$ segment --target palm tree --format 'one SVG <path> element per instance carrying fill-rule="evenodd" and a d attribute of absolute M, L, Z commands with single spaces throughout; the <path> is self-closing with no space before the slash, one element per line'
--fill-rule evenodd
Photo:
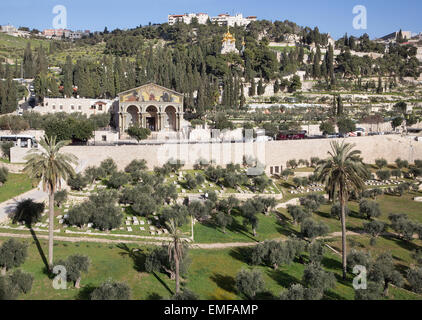
<path fill-rule="evenodd" d="M 331 146 L 332 151 L 327 153 L 331 156 L 317 167 L 316 173 L 318 180 L 326 184 L 326 190 L 331 200 L 338 198 L 340 204 L 341 210 L 342 238 L 342 253 L 343 275 L 343 279 L 346 279 L 347 265 L 346 259 L 347 255 L 346 250 L 346 219 L 345 210 L 349 195 L 349 193 L 362 191 L 365 188 L 364 179 L 368 177 L 369 173 L 366 167 L 363 163 L 360 157 L 361 151 L 357 150 L 351 150 L 356 146 L 353 144 L 349 144 L 344 142 L 340 143 L 332 141 Z"/>
<path fill-rule="evenodd" d="M 49 194 L 49 250 L 48 261 L 50 268 L 53 263 L 53 254 L 54 210 L 54 195 L 57 190 L 61 189 L 61 181 L 66 180 L 75 173 L 72 164 L 77 164 L 77 158 L 71 154 L 60 153 L 60 149 L 70 143 L 69 141 L 63 141 L 56 143 L 56 137 L 51 137 L 45 136 L 40 142 L 41 150 L 37 149 L 33 149 L 24 159 L 28 161 L 23 171 L 33 178 L 37 177 L 41 179 L 43 190 Z"/>
<path fill-rule="evenodd" d="M 173 239 L 169 244 L 168 249 L 169 259 L 175 263 L 175 273 L 176 289 L 176 293 L 180 293 L 180 262 L 183 256 L 183 252 L 186 241 L 183 237 L 182 233 L 178 227 L 177 223 L 175 219 L 171 219 L 166 224 L 168 228 L 170 237 Z"/>

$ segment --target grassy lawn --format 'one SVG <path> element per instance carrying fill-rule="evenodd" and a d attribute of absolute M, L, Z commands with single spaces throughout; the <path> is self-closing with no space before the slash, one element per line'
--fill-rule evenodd
<path fill-rule="evenodd" d="M 144 272 L 143 262 L 145 258 L 144 253 L 148 251 L 148 247 L 142 247 L 140 252 L 135 258 L 126 253 L 134 246 L 128 248 L 105 244 L 79 243 L 70 243 L 56 242 L 55 249 L 55 260 L 63 259 L 76 252 L 89 256 L 92 262 L 89 272 L 83 275 L 80 290 L 74 289 L 70 282 L 66 290 L 55 290 L 52 286 L 52 279 L 49 279 L 45 272 L 45 267 L 35 243 L 32 239 L 29 243 L 28 258 L 21 268 L 26 272 L 30 272 L 34 277 L 33 289 L 29 294 L 19 297 L 26 300 L 85 299 L 93 289 L 107 279 L 126 282 L 132 289 L 132 299 L 139 299 L 143 300 L 169 298 L 175 285 L 166 274 L 150 274 Z M 225 249 L 223 250 L 190 250 L 190 257 L 192 261 L 186 280 L 183 285 L 198 294 L 201 299 L 242 299 L 235 290 L 235 276 L 243 268 L 253 268 L 245 263 L 245 257 L 249 252 L 245 249 Z M 284 266 L 276 270 L 261 266 L 256 268 L 262 272 L 265 282 L 266 292 L 259 294 L 258 299 L 273 299 L 278 297 L 280 293 L 294 283 L 300 282 L 304 269 L 304 265 L 295 261 L 291 266 Z M 340 278 L 340 258 L 334 254 L 328 253 L 322 263 L 326 269 L 335 273 L 338 282 L 336 288 L 326 294 L 325 299 L 353 299 L 354 295 L 351 276 L 345 283 Z M 391 288 L 391 297 L 399 299 L 421 299 L 421 297 L 401 289 Z M 42 240 L 40 244 L 43 251 L 47 253 L 47 240 Z"/>
<path fill-rule="evenodd" d="M 256 238 L 254 237 L 250 226 L 244 226 L 242 218 L 238 215 L 233 215 L 234 222 L 232 226 L 227 228 L 225 233 L 217 226 L 211 222 L 203 223 L 196 223 L 194 227 L 194 234 L 195 242 L 200 243 L 215 243 L 244 242 L 257 242 L 269 239 L 282 238 L 283 234 L 279 231 L 284 231 L 279 224 L 277 217 L 273 214 L 266 216 L 262 214 L 258 214 L 259 221 Z"/>
<path fill-rule="evenodd" d="M 406 213 L 410 219 L 420 222 L 422 222 L 422 203 L 413 201 L 413 198 L 417 196 L 421 196 L 421 193 L 414 193 L 412 192 L 405 194 L 401 197 L 388 195 L 384 195 L 377 198 L 376 202 L 379 203 L 381 211 L 381 216 L 376 219 L 389 224 L 388 216 L 392 213 Z M 319 208 L 318 212 L 313 214 L 314 219 L 322 221 L 328 225 L 330 229 L 330 232 L 334 232 L 341 231 L 341 225 L 339 220 L 332 218 L 330 213 L 331 209 L 331 205 L 324 205 Z M 349 201 L 348 206 L 351 211 L 351 215 L 347 219 L 347 228 L 351 231 L 361 231 L 365 222 L 369 221 L 358 217 L 359 209 L 359 203 L 351 201 Z M 289 223 L 291 218 L 286 209 L 280 208 L 279 210 L 283 217 L 285 222 L 283 225 L 290 226 L 296 231 L 300 231 L 300 226 L 294 226 Z"/>
<path fill-rule="evenodd" d="M 31 181 L 27 176 L 23 174 L 19 174 L 9 173 L 8 179 L 4 185 L 0 187 L 0 203 L 13 198 L 34 188 Z"/>

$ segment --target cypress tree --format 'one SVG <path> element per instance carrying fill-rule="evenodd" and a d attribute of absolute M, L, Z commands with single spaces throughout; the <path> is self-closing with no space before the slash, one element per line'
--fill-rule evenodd
<path fill-rule="evenodd" d="M 24 76 L 26 78 L 33 78 L 34 76 L 34 61 L 31 46 L 30 42 L 28 42 L 24 52 L 23 62 Z"/>
<path fill-rule="evenodd" d="M 73 67 L 72 60 L 70 56 L 67 56 L 66 59 L 65 65 L 63 69 L 63 95 L 68 98 L 72 96 L 73 94 Z"/>

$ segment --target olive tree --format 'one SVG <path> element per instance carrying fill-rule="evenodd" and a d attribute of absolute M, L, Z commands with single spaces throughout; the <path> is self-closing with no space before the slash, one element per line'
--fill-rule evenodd
<path fill-rule="evenodd" d="M 130 300 L 131 290 L 129 286 L 125 283 L 116 282 L 111 280 L 109 280 L 103 283 L 92 292 L 90 296 L 91 300 Z"/>
<path fill-rule="evenodd" d="M 242 269 L 236 276 L 235 282 L 237 291 L 251 299 L 255 298 L 257 293 L 263 292 L 265 285 L 264 281 L 261 273 L 257 270 L 250 270 Z"/>
<path fill-rule="evenodd" d="M 56 265 L 63 265 L 66 269 L 67 280 L 74 283 L 75 288 L 80 288 L 80 284 L 82 273 L 87 273 L 90 265 L 90 260 L 87 256 L 76 254 L 75 255 L 69 256 L 66 261 L 58 261 Z"/>
<path fill-rule="evenodd" d="M 300 206 L 288 205 L 287 209 L 288 213 L 292 216 L 293 222 L 295 225 L 299 223 L 302 223 L 305 219 L 310 217 L 312 215 L 307 211 L 306 211 L 301 207 Z"/>
<path fill-rule="evenodd" d="M 1 275 L 5 275 L 7 271 L 13 268 L 18 267 L 23 264 L 27 256 L 27 244 L 16 240 L 12 238 L 3 243 L 0 248 L 0 259 Z"/>
<path fill-rule="evenodd" d="M 324 223 L 320 221 L 316 221 L 311 218 L 307 218 L 302 222 L 301 227 L 301 232 L 303 236 L 308 238 L 312 240 L 318 237 L 325 235 L 329 232 L 329 227 Z"/>
<path fill-rule="evenodd" d="M 403 278 L 399 272 L 395 270 L 394 264 L 392 256 L 390 252 L 387 252 L 380 254 L 372 265 L 369 271 L 368 275 L 368 279 L 375 282 L 382 283 L 384 290 L 384 296 L 388 296 L 389 285 L 393 284 L 399 287 L 401 287 L 403 283 Z"/>
<path fill-rule="evenodd" d="M 380 216 L 381 214 L 380 208 L 378 203 L 364 199 L 360 201 L 359 206 L 359 214 L 369 220 L 373 220 L 372 219 Z"/>

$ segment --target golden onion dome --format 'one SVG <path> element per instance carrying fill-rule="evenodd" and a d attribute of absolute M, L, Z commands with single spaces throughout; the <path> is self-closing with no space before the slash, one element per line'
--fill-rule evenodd
<path fill-rule="evenodd" d="M 223 42 L 230 41 L 235 41 L 234 37 L 233 36 L 230 32 L 226 32 L 228 33 L 225 33 L 223 38 Z"/>

